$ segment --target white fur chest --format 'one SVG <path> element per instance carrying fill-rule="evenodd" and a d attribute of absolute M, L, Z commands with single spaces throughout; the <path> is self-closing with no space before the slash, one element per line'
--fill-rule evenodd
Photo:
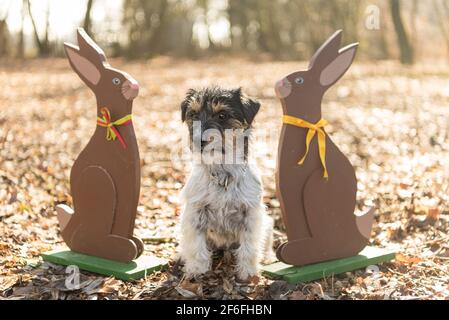
<path fill-rule="evenodd" d="M 185 216 L 184 218 L 190 219 L 197 229 L 207 232 L 208 238 L 218 247 L 229 246 L 237 242 L 240 234 L 247 228 L 247 224 L 257 218 L 253 216 L 255 212 L 260 213 L 263 206 L 262 201 L 262 187 L 260 178 L 256 168 L 249 166 L 214 166 L 216 167 L 198 165 L 193 168 L 189 179 L 183 191 L 183 199 L 186 207 L 185 211 L 189 217 Z"/>
<path fill-rule="evenodd" d="M 185 203 L 190 205 L 198 209 L 202 207 L 208 206 L 212 209 L 219 211 L 223 208 L 230 208 L 232 207 L 245 209 L 258 207 L 262 199 L 262 189 L 261 180 L 257 168 L 250 166 L 233 165 L 213 166 L 196 165 L 193 168 L 190 176 L 182 194 Z"/>

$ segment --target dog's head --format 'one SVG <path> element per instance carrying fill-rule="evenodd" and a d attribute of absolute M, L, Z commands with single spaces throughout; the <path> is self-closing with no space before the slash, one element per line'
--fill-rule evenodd
<path fill-rule="evenodd" d="M 186 123 L 189 129 L 191 142 L 193 139 L 193 145 L 199 142 L 202 152 L 207 145 L 217 139 L 208 137 L 206 132 L 215 132 L 221 135 L 221 141 L 225 141 L 225 135 L 231 131 L 236 131 L 245 132 L 250 129 L 254 119 L 260 108 L 260 103 L 243 95 L 241 89 L 227 90 L 215 87 L 198 90 L 190 89 L 181 105 L 182 121 Z M 201 135 L 201 139 L 195 139 L 195 126 L 200 129 Z M 225 153 L 225 147 L 221 150 Z"/>

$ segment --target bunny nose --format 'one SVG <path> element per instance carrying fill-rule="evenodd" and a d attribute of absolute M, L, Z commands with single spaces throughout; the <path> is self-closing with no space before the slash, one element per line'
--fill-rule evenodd
<path fill-rule="evenodd" d="M 127 100 L 132 100 L 138 96 L 139 92 L 139 84 L 134 80 L 132 81 L 128 80 L 123 86 L 123 90 L 122 92 L 124 96 Z"/>
<path fill-rule="evenodd" d="M 275 85 L 275 89 L 277 90 L 283 86 L 284 84 L 284 79 L 277 81 Z"/>
<path fill-rule="evenodd" d="M 289 79 L 284 78 L 276 83 L 275 86 L 275 92 L 277 96 L 277 97 L 282 99 L 287 97 L 291 94 L 292 88 L 290 82 L 287 80 Z"/>

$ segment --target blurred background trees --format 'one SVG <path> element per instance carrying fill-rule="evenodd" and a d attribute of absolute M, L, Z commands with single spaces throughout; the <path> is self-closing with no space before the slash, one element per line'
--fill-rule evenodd
<path fill-rule="evenodd" d="M 9 7 L 5 7 L 0 9 L 0 57 L 3 56 L 7 55 L 9 52 L 9 35 L 7 21 L 9 13 Z"/>
<path fill-rule="evenodd" d="M 407 34 L 404 25 L 401 15 L 401 4 L 399 0 L 390 0 L 390 7 L 392 18 L 393 23 L 396 33 L 399 47 L 400 51 L 400 59 L 401 63 L 406 64 L 413 64 L 414 60 L 414 51 Z"/>
<path fill-rule="evenodd" d="M 82 26 L 114 56 L 120 55 L 131 59 L 152 57 L 160 55 L 171 55 L 190 58 L 214 54 L 228 54 L 255 57 L 262 55 L 277 59 L 306 59 L 336 29 L 345 29 L 345 43 L 357 41 L 361 43 L 360 54 L 366 60 L 397 59 L 406 64 L 412 64 L 418 60 L 429 58 L 446 58 L 449 53 L 449 0 L 420 1 L 416 0 L 183 0 L 122 0 L 114 1 L 115 8 L 110 9 L 106 0 L 65 0 L 63 7 L 60 0 L 0 0 L 0 56 L 25 57 L 41 57 L 62 55 L 61 42 L 73 40 L 75 26 Z"/>
<path fill-rule="evenodd" d="M 141 0 L 124 0 L 123 5 L 123 12 L 122 25 L 127 37 L 127 43 L 123 43 L 123 50 L 125 55 L 131 58 L 148 57 L 163 54 L 173 54 L 189 56 L 193 46 L 192 31 L 194 20 L 191 16 L 195 8 L 182 1 L 156 0 L 149 1 Z"/>

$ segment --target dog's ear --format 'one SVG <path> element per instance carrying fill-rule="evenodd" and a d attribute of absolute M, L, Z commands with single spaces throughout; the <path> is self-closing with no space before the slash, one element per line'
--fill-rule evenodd
<path fill-rule="evenodd" d="M 239 96 L 240 101 L 242 106 L 242 110 L 244 117 L 244 118 L 247 123 L 250 127 L 261 106 L 259 102 L 248 97 L 242 94 L 241 89 L 241 88 L 234 90 L 234 94 Z"/>
<path fill-rule="evenodd" d="M 182 122 L 185 122 L 186 118 L 186 113 L 189 106 L 191 102 L 194 95 L 197 94 L 197 91 L 193 89 L 189 89 L 184 99 L 181 104 Z"/>

